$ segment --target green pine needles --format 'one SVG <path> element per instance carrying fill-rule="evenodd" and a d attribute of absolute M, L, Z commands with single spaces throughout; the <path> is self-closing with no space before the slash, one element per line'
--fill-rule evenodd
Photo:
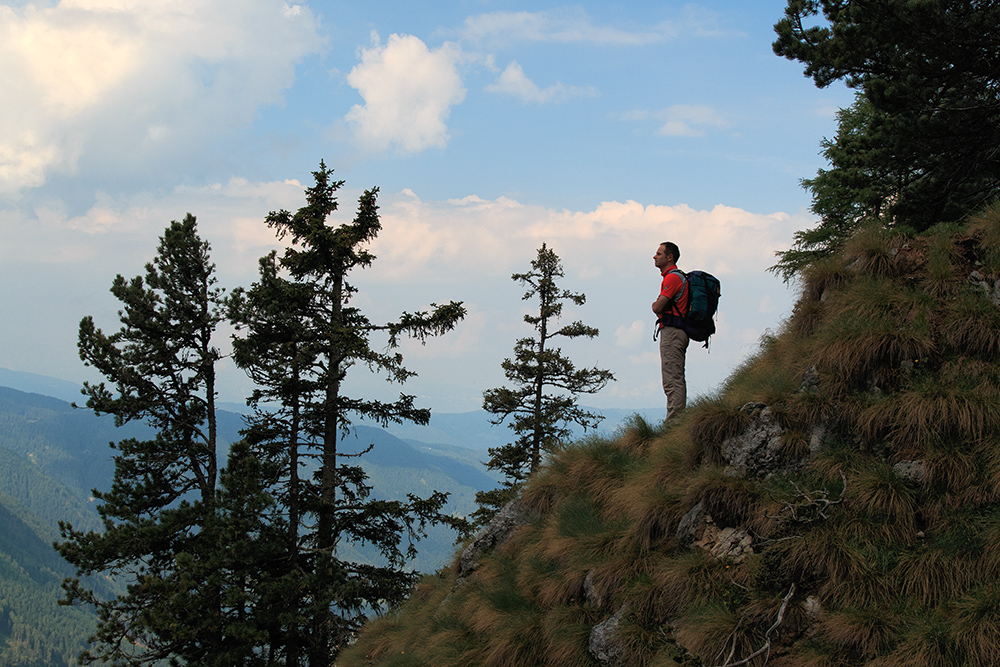
<path fill-rule="evenodd" d="M 512 499 L 528 477 L 538 469 L 544 456 L 551 453 L 571 435 L 568 425 L 577 424 L 585 429 L 597 427 L 603 417 L 577 406 L 577 395 L 597 393 L 615 378 L 610 371 L 598 368 L 577 368 L 555 343 L 558 339 L 596 338 L 600 331 L 579 321 L 558 325 L 565 301 L 580 306 L 586 302 L 585 295 L 560 288 L 557 281 L 565 275 L 559 257 L 544 242 L 527 273 L 512 274 L 512 280 L 528 288 L 521 299 L 538 301 L 538 314 L 525 314 L 524 321 L 535 329 L 537 335 L 519 339 L 515 345 L 513 358 L 505 359 L 501 364 L 506 378 L 513 385 L 487 390 L 483 396 L 483 409 L 494 416 L 491 423 L 498 425 L 505 422 L 517 436 L 516 441 L 490 450 L 488 467 L 502 472 L 506 478 L 499 489 L 476 493 L 480 509 L 472 515 L 477 525 L 484 525 L 508 502 Z"/>
<path fill-rule="evenodd" d="M 90 410 L 115 416 L 117 424 L 142 420 L 155 429 L 155 438 L 117 442 L 112 490 L 96 492 L 104 530 L 82 532 L 65 523 L 59 551 L 84 577 L 109 576 L 128 588 L 114 598 L 94 592 L 84 578 L 66 581 L 66 604 L 93 604 L 99 615 L 98 628 L 80 661 L 124 665 L 161 664 L 327 666 L 369 617 L 403 601 L 418 575 L 407 567 L 427 526 L 439 524 L 465 530 L 465 520 L 442 513 L 448 492 L 391 501 L 379 498 L 356 461 L 359 453 L 342 451 L 341 442 L 355 420 L 428 423 L 430 412 L 405 393 L 391 403 L 349 395 L 343 387 L 348 373 L 366 369 L 400 385 L 412 376 L 397 349 L 402 336 L 424 339 L 449 332 L 466 314 L 461 303 L 451 302 L 426 311 L 404 312 L 394 322 L 372 322 L 352 301 L 358 290 L 350 281 L 351 272 L 366 268 L 376 259 L 367 247 L 381 230 L 374 189 L 362 194 L 354 221 L 330 224 L 341 182 L 321 163 L 301 210 L 272 212 L 265 221 L 291 245 L 260 260 L 259 281 L 226 297 L 216 285 L 207 243 L 199 239 L 193 215 L 168 227 L 144 277 L 115 279 L 111 292 L 122 302 L 120 331 L 105 335 L 88 316 L 80 323 L 80 358 L 100 371 L 111 384 L 84 385 Z M 247 403 L 255 409 L 222 469 L 215 425 L 215 366 L 221 357 L 213 342 L 218 325 L 227 319 L 236 326 L 232 357 L 257 386 Z M 356 557 L 360 546 L 367 546 L 374 558 Z M 388 341 L 372 345 L 376 334 Z"/>

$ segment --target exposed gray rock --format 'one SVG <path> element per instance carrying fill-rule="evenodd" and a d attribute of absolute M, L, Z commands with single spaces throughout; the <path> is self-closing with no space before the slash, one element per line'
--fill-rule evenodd
<path fill-rule="evenodd" d="M 524 523 L 528 515 L 528 510 L 519 498 L 515 498 L 500 510 L 490 522 L 462 552 L 459 559 L 459 567 L 458 576 L 462 577 L 475 570 L 478 566 L 480 557 L 485 553 L 493 550 L 507 540 L 516 528 Z"/>
<path fill-rule="evenodd" d="M 700 537 L 699 531 L 703 526 L 703 521 L 707 515 L 704 499 L 702 499 L 687 512 L 682 518 L 678 525 L 676 536 L 682 546 L 688 546 Z"/>
<path fill-rule="evenodd" d="M 816 366 L 812 363 L 806 370 L 803 375 L 798 392 L 801 393 L 810 393 L 815 392 L 819 385 L 819 374 Z"/>
<path fill-rule="evenodd" d="M 750 425 L 740 434 L 723 440 L 721 451 L 723 458 L 728 464 L 726 472 L 735 476 L 755 476 L 762 477 L 788 466 L 781 453 L 784 429 L 775 419 L 769 406 L 762 403 L 749 403 L 740 408 L 741 412 L 749 413 L 751 417 Z"/>
<path fill-rule="evenodd" d="M 699 547 L 718 559 L 726 559 L 738 562 L 753 554 L 753 539 L 748 530 L 742 528 L 717 526 L 713 518 L 705 510 L 703 499 L 686 513 L 679 525 L 677 536 L 682 545 Z"/>
<path fill-rule="evenodd" d="M 807 619 L 813 623 L 818 623 L 824 621 L 824 611 L 821 603 L 818 597 L 814 595 L 811 595 L 806 597 L 802 604 L 803 611 Z"/>
<path fill-rule="evenodd" d="M 706 523 L 699 539 L 692 544 L 704 550 L 717 559 L 739 562 L 754 554 L 752 547 L 753 539 L 749 532 L 743 528 L 726 527 L 721 528 L 711 523 Z"/>
<path fill-rule="evenodd" d="M 823 425 L 816 425 L 810 430 L 809 443 L 809 448 L 810 454 L 816 454 L 822 446 L 824 438 L 826 437 L 826 427 Z"/>
<path fill-rule="evenodd" d="M 921 460 L 909 460 L 896 463 L 893 467 L 893 471 L 899 476 L 905 480 L 918 483 L 922 483 L 926 479 L 927 471 L 925 462 Z"/>
<path fill-rule="evenodd" d="M 583 588 L 584 598 L 587 603 L 598 608 L 603 606 L 603 598 L 598 593 L 594 583 L 594 574 L 595 570 L 591 569 L 586 576 L 583 583 Z"/>
<path fill-rule="evenodd" d="M 977 270 L 973 270 L 969 276 L 969 282 L 978 286 L 985 291 L 987 296 L 994 305 L 1000 306 L 1000 279 L 992 276 L 988 276 Z"/>
<path fill-rule="evenodd" d="M 606 667 L 612 667 L 620 664 L 623 654 L 623 650 L 620 632 L 622 620 L 627 610 L 627 606 L 622 606 L 614 615 L 592 628 L 589 638 L 589 652 L 595 660 Z"/>

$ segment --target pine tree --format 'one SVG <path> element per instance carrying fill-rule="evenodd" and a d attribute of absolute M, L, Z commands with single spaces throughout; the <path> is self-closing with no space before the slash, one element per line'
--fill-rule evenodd
<path fill-rule="evenodd" d="M 236 664 L 241 647 L 227 637 L 220 546 L 222 532 L 217 487 L 219 473 L 215 413 L 215 367 L 220 355 L 212 340 L 222 316 L 222 290 L 217 287 L 208 244 L 198 237 L 195 217 L 188 214 L 182 222 L 172 222 L 161 237 L 156 258 L 146 266 L 145 277 L 116 277 L 110 290 L 122 304 L 120 330 L 110 335 L 97 328 L 89 315 L 81 321 L 78 347 L 83 363 L 95 367 L 112 385 L 85 383 L 86 406 L 96 413 L 114 415 L 117 426 L 140 419 L 156 430 L 153 440 L 127 439 L 112 445 L 117 451 L 111 491 L 95 491 L 104 531 L 82 532 L 62 523 L 63 541 L 56 548 L 78 571 L 78 576 L 102 574 L 127 583 L 127 592 L 105 601 L 76 579 L 65 581 L 66 602 L 94 605 L 100 617 L 92 648 L 80 656 L 83 663 L 141 664 L 176 658 L 196 664 Z"/>
<path fill-rule="evenodd" d="M 947 0 L 924 1 L 904 0 L 788 0 L 784 18 L 775 24 L 774 53 L 803 63 L 805 73 L 821 88 L 841 80 L 858 92 L 852 106 L 840 112 L 836 138 L 823 141 L 823 154 L 831 165 L 803 183 L 813 194 L 812 210 L 822 218 L 816 227 L 796 234 L 794 248 L 777 254 L 781 259 L 774 269 L 788 279 L 817 258 L 833 254 L 861 225 L 874 221 L 883 226 L 924 230 L 938 223 L 959 220 L 993 202 L 1000 187 L 1000 69 L 996 60 L 1000 47 L 1000 5 L 993 1 Z"/>
<path fill-rule="evenodd" d="M 531 272 L 512 275 L 512 280 L 528 287 L 522 300 L 538 299 L 538 313 L 524 315 L 524 321 L 534 327 L 537 335 L 520 339 L 515 344 L 513 359 L 505 359 L 501 365 L 507 378 L 514 386 L 490 389 L 484 392 L 483 408 L 495 417 L 490 421 L 497 426 L 509 419 L 508 425 L 518 436 L 515 442 L 489 449 L 491 457 L 487 465 L 491 469 L 502 471 L 506 478 L 502 486 L 491 491 L 476 493 L 480 508 L 474 515 L 477 524 L 485 524 L 507 502 L 514 497 L 524 482 L 541 464 L 543 454 L 552 451 L 572 433 L 567 425 L 576 424 L 586 429 L 596 427 L 604 417 L 577 406 L 577 395 L 597 393 L 615 378 L 610 371 L 595 367 L 578 369 L 552 342 L 558 338 L 593 338 L 599 336 L 599 330 L 577 321 L 561 327 L 557 325 L 565 301 L 582 306 L 586 300 L 585 295 L 558 288 L 557 282 L 564 274 L 559 257 L 543 243 L 531 265 Z"/>
<path fill-rule="evenodd" d="M 275 253 L 261 260 L 260 280 L 249 289 L 236 293 L 231 309 L 246 335 L 234 343 L 236 361 L 260 387 L 251 400 L 258 407 L 246 437 L 254 457 L 272 464 L 276 474 L 270 489 L 279 506 L 273 523 L 284 535 L 282 561 L 285 574 L 274 581 L 275 590 L 299 591 L 271 597 L 283 610 L 270 648 L 288 664 L 327 665 L 369 614 L 402 601 L 416 576 L 402 568 L 415 554 L 414 541 L 429 523 L 446 523 L 460 528 L 464 523 L 440 513 L 448 495 L 434 491 L 428 499 L 409 495 L 407 502 L 377 500 L 363 472 L 338 446 L 356 418 L 368 419 L 384 425 L 406 421 L 427 424 L 430 410 L 416 407 L 413 396 L 402 394 L 393 403 L 348 396 L 343 382 L 352 368 L 365 367 L 401 384 L 412 376 L 397 350 L 400 337 L 407 334 L 421 340 L 450 331 L 466 312 L 460 303 L 451 302 L 427 312 L 403 313 L 394 323 L 374 324 L 351 301 L 357 290 L 347 279 L 352 271 L 369 267 L 375 258 L 366 247 L 381 230 L 374 189 L 362 194 L 354 221 L 331 227 L 326 221 L 338 208 L 336 193 L 344 182 L 331 180 L 332 172 L 321 162 L 314 185 L 306 190 L 306 205 L 293 214 L 285 210 L 269 214 L 265 222 L 292 243 L 279 258 Z M 382 556 L 383 565 L 358 563 L 337 556 L 344 545 L 370 545 Z M 372 336 L 380 333 L 388 339 L 384 351 L 372 349 Z M 264 564 L 263 570 L 280 572 L 282 568 Z M 264 402 L 277 403 L 277 409 L 263 409 Z"/>

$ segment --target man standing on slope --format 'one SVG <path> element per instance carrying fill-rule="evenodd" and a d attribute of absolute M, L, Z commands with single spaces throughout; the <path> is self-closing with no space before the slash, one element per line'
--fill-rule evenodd
<path fill-rule="evenodd" d="M 659 244 L 654 257 L 654 263 L 662 277 L 659 297 L 652 303 L 652 309 L 658 318 L 657 323 L 659 343 L 662 383 L 667 401 L 667 420 L 677 417 L 686 405 L 685 357 L 689 341 L 687 333 L 680 326 L 680 316 L 686 312 L 689 297 L 686 278 L 675 266 L 680 254 L 678 246 L 670 241 Z"/>

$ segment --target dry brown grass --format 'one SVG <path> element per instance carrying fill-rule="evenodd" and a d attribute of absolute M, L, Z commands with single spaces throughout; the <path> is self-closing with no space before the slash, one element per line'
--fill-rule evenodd
<path fill-rule="evenodd" d="M 796 336 L 805 338 L 814 334 L 822 324 L 826 311 L 823 303 L 818 299 L 808 299 L 802 298 L 795 305 L 791 316 L 788 321 L 789 332 Z"/>
<path fill-rule="evenodd" d="M 903 637 L 896 649 L 867 663 L 869 667 L 948 667 L 954 665 L 965 665 L 963 658 L 951 635 L 948 621 L 936 610 L 924 615 L 906 618 L 906 624 L 899 632 Z"/>
<path fill-rule="evenodd" d="M 850 499 L 853 510 L 859 513 L 873 534 L 884 540 L 907 543 L 912 540 L 915 532 L 914 520 L 917 510 L 915 494 L 909 485 L 895 473 L 888 464 L 880 462 L 864 469 L 852 477 Z"/>
<path fill-rule="evenodd" d="M 687 612 L 675 625 L 674 633 L 679 642 L 706 664 L 723 664 L 728 651 L 726 646 L 735 641 L 738 654 L 742 656 L 753 652 L 757 645 L 757 636 L 747 638 L 737 625 L 740 618 L 733 611 L 719 604 L 712 604 L 694 608 Z"/>
<path fill-rule="evenodd" d="M 573 446 L 574 454 L 566 463 L 565 472 L 567 480 L 571 481 L 576 493 L 586 493 L 594 504 L 600 507 L 610 504 L 621 489 L 625 480 L 645 465 L 645 460 L 637 456 L 635 448 L 621 446 L 618 442 L 604 438 L 596 437 L 579 442 Z"/>
<path fill-rule="evenodd" d="M 956 605 L 957 617 L 952 637 L 969 665 L 1000 665 L 1000 589 L 995 581 L 985 584 L 961 600 Z"/>
<path fill-rule="evenodd" d="M 971 217 L 968 232 L 981 240 L 983 250 L 982 259 L 984 267 L 988 273 L 996 274 L 1000 273 L 1000 206 L 995 205 L 979 214 Z"/>
<path fill-rule="evenodd" d="M 786 330 L 777 335 L 765 335 L 761 341 L 761 348 L 756 355 L 750 358 L 745 365 L 732 374 L 725 384 L 721 400 L 724 405 L 736 410 L 747 403 L 758 402 L 773 406 L 780 405 L 799 390 L 806 370 L 810 363 L 812 341 L 789 335 Z"/>
<path fill-rule="evenodd" d="M 743 432 L 751 422 L 750 415 L 729 402 L 719 399 L 710 399 L 697 404 L 692 410 L 690 433 L 691 440 L 702 448 L 703 461 L 711 465 L 722 464 L 721 449 L 722 442 Z"/>
<path fill-rule="evenodd" d="M 851 273 L 846 269 L 847 263 L 845 257 L 839 255 L 821 259 L 811 264 L 801 273 L 802 295 L 804 301 L 822 302 L 826 299 L 830 290 L 838 288 L 850 279 Z"/>
<path fill-rule="evenodd" d="M 803 539 L 788 539 L 775 546 L 784 554 L 783 562 L 789 573 L 794 577 L 815 577 L 818 582 L 834 583 L 861 576 L 865 567 L 865 554 L 857 545 L 845 539 L 836 527 L 827 522 L 818 525 L 810 530 L 807 538 L 803 535 Z"/>
<path fill-rule="evenodd" d="M 587 650 L 589 635 L 595 620 L 579 607 L 558 606 L 548 610 L 541 620 L 541 634 L 543 639 L 538 662 L 549 667 L 593 667 L 593 662 Z"/>
<path fill-rule="evenodd" d="M 829 614 L 821 625 L 821 630 L 826 638 L 850 654 L 865 659 L 871 659 L 892 649 L 897 639 L 897 635 L 899 619 L 882 607 L 877 606 L 865 609 L 847 609 Z"/>
<path fill-rule="evenodd" d="M 842 254 L 843 260 L 847 265 L 848 270 L 855 273 L 883 277 L 890 277 L 904 272 L 910 268 L 907 263 L 900 261 L 898 251 L 905 239 L 892 235 L 886 227 L 876 223 L 867 225 L 846 242 Z"/>
<path fill-rule="evenodd" d="M 983 292 L 978 288 L 970 286 L 959 291 L 955 298 L 949 305 L 948 324 L 942 328 L 943 339 L 959 354 L 975 355 L 983 358 L 988 362 L 994 360 L 1000 351 L 1000 309 L 982 296 Z"/>
<path fill-rule="evenodd" d="M 693 507 L 698 501 L 703 501 L 706 510 L 719 526 L 738 526 L 754 515 L 760 497 L 760 489 L 754 481 L 730 476 L 718 468 L 706 468 L 696 471 L 686 492 L 684 503 L 688 508 Z"/>
<path fill-rule="evenodd" d="M 901 555 L 898 569 L 899 577 L 899 590 L 905 595 L 915 599 L 926 606 L 934 606 L 965 591 L 971 583 L 977 581 L 976 558 L 964 562 L 938 549 L 926 548 Z"/>
<path fill-rule="evenodd" d="M 832 323 L 818 334 L 815 362 L 821 373 L 828 374 L 842 392 L 858 391 L 872 384 L 889 388 L 899 380 L 899 368 L 904 361 L 928 358 L 936 353 L 937 345 L 927 318 L 918 312 L 909 318 L 899 317 L 897 313 L 877 312 L 865 313 L 861 307 L 843 310 Z"/>
<path fill-rule="evenodd" d="M 678 485 L 647 486 L 637 483 L 626 487 L 614 508 L 626 516 L 633 517 L 627 537 L 643 552 L 669 543 L 673 540 L 678 523 L 689 508 L 685 503 L 684 489 Z M 650 474 L 640 479 L 649 479 Z"/>
<path fill-rule="evenodd" d="M 897 392 L 861 411 L 856 422 L 867 440 L 885 439 L 898 449 L 914 451 L 944 441 L 976 443 L 1000 426 L 1000 399 L 996 387 L 986 383 L 970 388 L 957 387 L 955 382 L 944 384 L 940 375 L 918 387 Z"/>

